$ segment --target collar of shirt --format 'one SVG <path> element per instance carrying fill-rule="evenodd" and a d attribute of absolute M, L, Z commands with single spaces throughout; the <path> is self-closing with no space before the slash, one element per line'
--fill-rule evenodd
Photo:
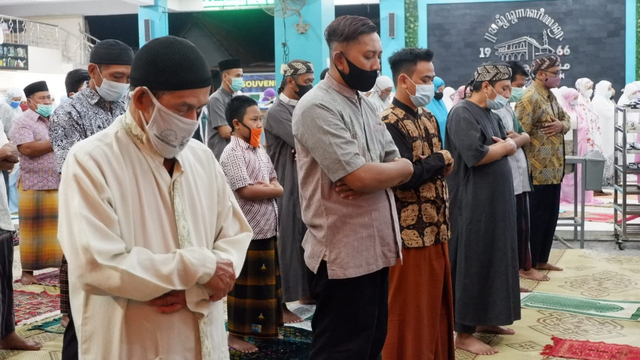
<path fill-rule="evenodd" d="M 411 107 L 394 97 L 392 104 L 397 107 L 404 111 L 406 113 L 412 116 L 416 119 L 417 119 L 419 115 L 418 111 L 412 109 Z"/>
<path fill-rule="evenodd" d="M 47 123 L 49 122 L 49 119 L 42 116 L 29 108 L 24 112 L 24 116 L 28 119 L 35 122 L 35 121 L 39 120 L 44 122 Z"/>
<path fill-rule="evenodd" d="M 540 94 L 540 95 L 550 99 L 553 97 L 555 97 L 552 92 L 548 89 L 541 83 L 538 81 L 534 80 L 532 83 L 533 88 L 534 86 L 534 91 Z"/>
<path fill-rule="evenodd" d="M 297 105 L 298 101 L 299 100 L 294 100 L 289 98 L 283 93 L 282 92 L 279 96 L 279 99 L 284 103 L 295 107 Z"/>
<path fill-rule="evenodd" d="M 139 149 L 144 153 L 146 153 L 153 161 L 161 166 L 164 166 L 164 159 L 157 151 L 152 144 L 146 131 L 143 130 L 135 121 L 135 120 L 127 109 L 120 119 L 126 132 Z M 176 155 L 176 162 L 173 174 L 175 176 L 185 170 L 184 169 L 181 159 L 181 154 Z"/>
<path fill-rule="evenodd" d="M 220 94 L 224 96 L 229 98 L 233 97 L 234 94 L 233 93 L 228 91 L 222 86 L 215 92 L 220 92 Z"/>
<path fill-rule="evenodd" d="M 348 98 L 354 99 L 354 100 L 358 99 L 358 94 L 356 90 L 346 87 L 339 83 L 334 79 L 332 77 L 330 74 L 327 74 L 324 80 L 333 89 L 342 95 Z"/>
<path fill-rule="evenodd" d="M 95 91 L 87 84 L 79 93 L 87 100 L 89 104 L 96 106 L 96 105 L 106 109 L 107 107 L 107 102 Z"/>
<path fill-rule="evenodd" d="M 244 150 L 250 150 L 255 151 L 256 149 L 248 143 L 242 139 L 237 136 L 233 135 L 231 137 L 230 143 L 235 147 L 239 147 Z"/>

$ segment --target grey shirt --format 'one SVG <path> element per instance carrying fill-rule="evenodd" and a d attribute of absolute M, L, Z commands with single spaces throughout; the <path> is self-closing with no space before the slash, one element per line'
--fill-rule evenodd
<path fill-rule="evenodd" d="M 207 145 L 213 152 L 217 160 L 219 160 L 226 145 L 229 144 L 229 140 L 222 138 L 217 129 L 219 126 L 229 126 L 228 122 L 226 121 L 225 112 L 227 104 L 228 104 L 233 96 L 231 92 L 226 91 L 223 87 L 221 87 L 213 93 L 210 98 L 207 106 L 208 112 L 208 116 L 206 126 Z"/>
<path fill-rule="evenodd" d="M 400 156 L 391 136 L 377 114 L 373 105 L 353 90 L 342 86 L 329 75 L 302 98 L 294 110 L 292 124 L 297 156 L 297 164 L 303 220 L 308 228 L 303 243 L 306 264 L 315 273 L 322 260 L 326 260 L 329 278 L 334 279 L 352 278 L 368 274 L 393 265 L 400 256 L 401 242 L 394 196 L 389 188 L 351 200 L 342 199 L 335 190 L 335 182 L 370 162 L 381 163 L 391 161 Z"/>

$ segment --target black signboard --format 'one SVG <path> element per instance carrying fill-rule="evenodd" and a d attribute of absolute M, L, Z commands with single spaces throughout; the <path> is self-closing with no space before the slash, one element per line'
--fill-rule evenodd
<path fill-rule="evenodd" d="M 0 70 L 29 70 L 28 51 L 28 45 L 8 44 L 4 44 L 0 45 Z"/>
<path fill-rule="evenodd" d="M 483 63 L 518 60 L 529 66 L 533 58 L 545 54 L 560 54 L 563 64 L 563 85 L 573 87 L 577 79 L 587 77 L 596 83 L 601 80 L 611 81 L 616 89 L 624 88 L 625 81 L 625 0 L 548 0 L 544 1 L 504 1 L 456 4 L 427 4 L 428 32 L 428 47 L 435 52 L 434 64 L 438 75 L 444 79 L 448 86 L 457 87 L 465 84 L 472 78 L 475 67 Z"/>

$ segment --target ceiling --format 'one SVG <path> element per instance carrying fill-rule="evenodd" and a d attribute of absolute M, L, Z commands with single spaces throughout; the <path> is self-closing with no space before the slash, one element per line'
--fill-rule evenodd
<path fill-rule="evenodd" d="M 138 6 L 144 6 L 153 5 L 154 0 L 0 0 L 0 14 L 25 18 L 29 17 L 50 16 L 83 15 L 88 16 L 105 15 L 128 14 L 134 14 L 138 12 Z M 203 11 L 203 0 L 168 0 L 169 11 L 187 12 Z M 334 0 L 335 5 L 372 4 L 377 4 L 380 0 Z"/>

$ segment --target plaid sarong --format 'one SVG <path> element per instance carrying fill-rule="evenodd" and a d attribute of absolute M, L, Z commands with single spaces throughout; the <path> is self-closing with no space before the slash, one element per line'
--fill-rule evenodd
<path fill-rule="evenodd" d="M 20 257 L 23 270 L 31 271 L 49 268 L 57 268 L 61 266 L 62 251 L 57 238 L 58 220 L 58 190 L 24 190 L 21 181 L 18 185 L 18 204 L 20 239 Z"/>
<path fill-rule="evenodd" d="M 249 336 L 261 338 L 278 338 L 278 328 L 283 326 L 283 318 L 281 305 L 282 295 L 277 250 L 276 236 L 265 240 L 251 240 L 243 267 L 233 289 L 227 296 L 229 333 L 238 336 Z"/>

